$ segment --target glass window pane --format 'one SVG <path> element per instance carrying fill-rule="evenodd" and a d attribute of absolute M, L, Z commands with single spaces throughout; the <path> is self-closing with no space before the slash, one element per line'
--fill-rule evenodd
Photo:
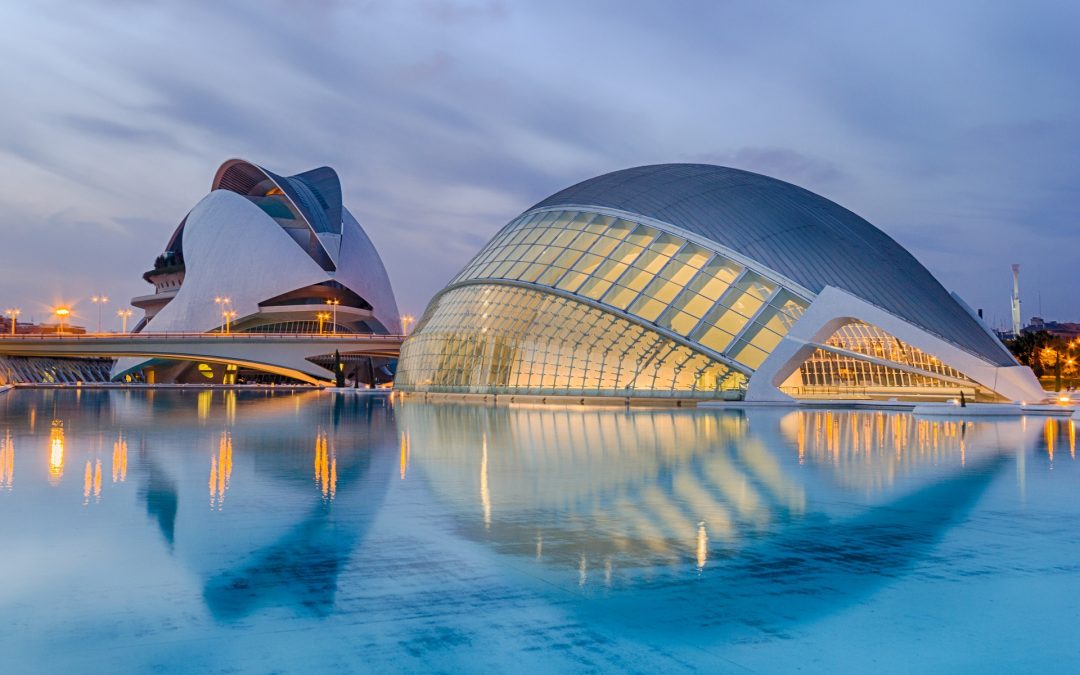
<path fill-rule="evenodd" d="M 612 223 L 607 234 L 620 240 L 620 241 L 629 235 L 636 227 L 636 223 L 620 219 L 618 219 Z"/>
<path fill-rule="evenodd" d="M 591 275 L 603 261 L 601 257 L 590 253 L 586 253 L 581 256 L 574 265 L 575 270 Z"/>
<path fill-rule="evenodd" d="M 565 273 L 565 269 L 557 267 L 551 267 L 538 278 L 536 283 L 543 285 L 552 286 L 556 283 L 561 276 Z"/>
<path fill-rule="evenodd" d="M 664 256 L 652 249 L 648 249 L 641 254 L 633 263 L 635 267 L 646 271 L 653 275 L 657 274 L 671 258 Z"/>
<path fill-rule="evenodd" d="M 653 278 L 653 274 L 634 268 L 630 268 L 618 282 L 637 291 L 642 291 Z"/>
<path fill-rule="evenodd" d="M 601 256 L 606 256 L 618 245 L 619 241 L 613 237 L 605 236 L 600 236 L 590 249 L 591 253 Z"/>
<path fill-rule="evenodd" d="M 750 368 L 757 369 L 765 359 L 767 357 L 767 353 L 757 348 L 752 345 L 743 343 L 733 357 L 737 361 Z"/>
<path fill-rule="evenodd" d="M 657 277 L 645 289 L 645 294 L 654 298 L 662 302 L 665 306 L 671 303 L 682 289 L 680 284 Z"/>
<path fill-rule="evenodd" d="M 717 352 L 723 352 L 735 336 L 718 328 L 708 328 L 698 341 L 703 345 Z"/>
<path fill-rule="evenodd" d="M 614 285 L 604 297 L 604 302 L 614 307 L 621 309 L 625 309 L 633 300 L 638 295 L 638 291 L 621 285 Z"/>
<path fill-rule="evenodd" d="M 643 252 L 643 248 L 627 242 L 622 242 L 609 257 L 614 260 L 629 264 L 635 261 L 639 255 Z"/>
<path fill-rule="evenodd" d="M 570 250 L 564 250 L 555 261 L 555 265 L 565 268 L 570 268 L 582 254 L 576 251 Z"/>
<path fill-rule="evenodd" d="M 580 289 L 579 293 L 592 299 L 599 299 L 608 289 L 612 285 L 611 281 L 598 277 L 593 277 Z"/>
<path fill-rule="evenodd" d="M 660 254 L 669 257 L 673 256 L 683 245 L 686 241 L 681 238 L 666 233 L 660 235 L 650 248 Z"/>
<path fill-rule="evenodd" d="M 641 296 L 631 305 L 630 312 L 648 321 L 654 321 L 666 307 L 666 303 L 645 296 Z"/>
<path fill-rule="evenodd" d="M 700 269 L 714 254 L 710 251 L 692 243 L 688 243 L 675 255 L 675 259 L 687 265 L 696 269 Z"/>
<path fill-rule="evenodd" d="M 557 283 L 557 288 L 571 292 L 577 291 L 579 286 L 588 278 L 586 274 L 575 271 L 570 271 Z"/>
<path fill-rule="evenodd" d="M 649 245 L 659 233 L 653 228 L 643 225 L 639 225 L 631 234 L 627 236 L 626 241 L 643 247 Z"/>

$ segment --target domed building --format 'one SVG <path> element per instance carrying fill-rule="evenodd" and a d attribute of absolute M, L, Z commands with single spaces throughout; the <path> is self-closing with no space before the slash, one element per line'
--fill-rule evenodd
<path fill-rule="evenodd" d="M 965 395 L 982 400 L 1040 400 L 1045 396 L 1032 372 L 1017 361 L 968 306 L 944 288 L 910 253 L 866 220 L 823 197 L 783 181 L 736 169 L 701 164 L 669 164 L 631 168 L 587 180 L 545 199 L 507 224 L 432 301 L 402 351 L 395 387 L 406 392 L 461 393 L 551 397 L 612 397 L 642 399 L 719 399 L 771 401 L 798 399 L 872 398 L 943 399 Z"/>
<path fill-rule="evenodd" d="M 376 249 L 353 215 L 344 207 L 340 182 L 336 171 L 325 166 L 292 176 L 280 176 L 248 161 L 233 159 L 222 164 L 211 183 L 211 190 L 179 224 L 163 252 L 143 278 L 154 287 L 154 293 L 133 298 L 131 303 L 145 312 L 134 332 L 174 332 L 351 333 L 390 334 L 400 330 L 400 321 L 390 281 Z M 155 368 L 158 381 L 231 381 L 229 365 L 131 357 L 119 359 L 111 372 L 114 379 Z M 387 362 L 376 364 L 365 362 L 364 377 L 381 382 L 393 378 Z M 331 378 L 329 361 L 313 371 Z"/>

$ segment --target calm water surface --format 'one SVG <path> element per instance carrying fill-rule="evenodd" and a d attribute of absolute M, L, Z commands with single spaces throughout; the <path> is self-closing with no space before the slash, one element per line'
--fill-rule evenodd
<path fill-rule="evenodd" d="M 1074 669 L 1080 656 L 1080 486 L 1074 423 L 1036 418 L 965 422 L 889 413 L 812 410 L 648 410 L 479 407 L 317 393 L 153 392 L 19 390 L 0 396 L 0 672 L 66 672 L 575 671 L 883 671 L 1041 671 Z"/>

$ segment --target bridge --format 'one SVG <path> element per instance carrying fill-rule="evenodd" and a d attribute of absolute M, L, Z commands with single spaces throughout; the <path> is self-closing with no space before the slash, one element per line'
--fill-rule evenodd
<path fill-rule="evenodd" d="M 312 362 L 311 358 L 339 353 L 343 356 L 398 357 L 404 335 L 341 334 L 219 333 L 159 333 L 145 332 L 128 334 L 114 333 L 62 335 L 50 334 L 21 334 L 0 336 L 0 356 L 13 356 L 107 358 L 134 357 L 230 364 L 285 376 L 316 385 L 326 384 L 332 377 L 332 373 Z"/>

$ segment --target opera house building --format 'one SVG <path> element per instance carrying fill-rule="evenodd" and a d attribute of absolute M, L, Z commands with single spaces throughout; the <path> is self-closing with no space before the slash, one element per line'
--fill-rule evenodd
<path fill-rule="evenodd" d="M 197 333 L 213 332 L 294 334 L 335 333 L 389 334 L 399 331 L 400 321 L 391 285 L 379 255 L 359 223 L 344 206 L 339 176 L 332 168 L 322 167 L 292 176 L 280 176 L 250 162 L 236 159 L 224 162 L 215 174 L 210 192 L 184 218 L 144 279 L 154 286 L 154 292 L 132 299 L 132 304 L 145 312 L 134 332 Z M 236 365 L 209 361 L 123 357 L 112 368 L 112 379 L 139 377 L 164 382 L 236 382 Z M 393 360 L 384 359 L 363 366 L 364 379 L 380 383 L 393 379 Z M 326 381 L 332 378 L 330 355 L 312 367 L 310 375 Z M 241 374 L 241 380 L 251 382 L 289 380 L 257 370 Z"/>
<path fill-rule="evenodd" d="M 609 397 L 627 399 L 790 401 L 794 399 L 881 398 L 940 400 L 965 396 L 984 401 L 1041 400 L 1045 395 L 1031 370 L 1019 364 L 976 314 L 893 239 L 856 214 L 812 192 L 763 175 L 711 165 L 669 164 L 626 169 L 587 180 L 545 199 L 509 222 L 431 302 L 403 348 L 394 387 L 405 392 L 534 397 Z"/>

